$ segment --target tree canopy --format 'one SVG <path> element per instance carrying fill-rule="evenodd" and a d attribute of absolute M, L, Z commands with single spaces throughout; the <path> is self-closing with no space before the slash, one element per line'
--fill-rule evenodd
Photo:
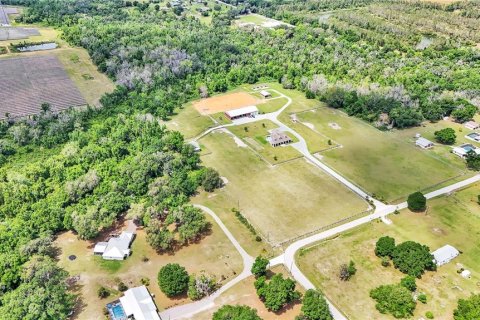
<path fill-rule="evenodd" d="M 331 315 L 329 307 L 323 294 L 313 289 L 308 289 L 303 298 L 303 304 L 301 309 L 302 313 L 297 319 L 300 320 L 333 320 L 333 316 Z"/>
<path fill-rule="evenodd" d="M 455 309 L 453 314 L 454 320 L 463 320 L 480 319 L 480 294 L 474 294 L 467 299 L 459 299 L 457 308 Z"/>
<path fill-rule="evenodd" d="M 185 268 L 175 263 L 169 263 L 161 268 L 158 274 L 158 282 L 159 286 L 163 293 L 169 297 L 173 297 L 182 294 L 186 292 L 188 287 L 189 281 L 189 276 Z"/>
<path fill-rule="evenodd" d="M 376 306 L 377 310 L 383 314 L 390 314 L 397 318 L 407 318 L 413 315 L 413 313 L 416 307 L 416 303 L 413 299 L 411 292 L 403 286 L 399 285 L 383 285 L 379 287 L 374 289 L 370 293 L 370 297 L 377 301 Z"/>
<path fill-rule="evenodd" d="M 380 257 L 392 257 L 395 250 L 395 239 L 391 237 L 387 236 L 382 236 L 384 237 L 381 237 L 377 240 L 375 250 L 375 254 Z"/>
<path fill-rule="evenodd" d="M 420 278 L 426 270 L 436 270 L 436 266 L 433 260 L 433 256 L 430 252 L 430 248 L 428 246 L 422 245 L 413 241 L 407 241 L 396 246 L 395 250 L 392 255 L 393 265 L 402 272 L 415 277 Z"/>
<path fill-rule="evenodd" d="M 278 311 L 291 302 L 300 299 L 301 295 L 298 291 L 295 290 L 295 282 L 291 279 L 287 278 L 285 279 L 282 274 L 276 274 L 269 280 L 264 276 L 259 277 L 255 282 L 255 287 L 257 291 L 258 296 L 262 299 L 267 309 L 274 312 Z"/>
<path fill-rule="evenodd" d="M 212 320 L 261 320 L 261 318 L 257 315 L 257 311 L 247 306 L 238 305 L 234 306 L 230 305 L 224 305 L 218 310 L 213 314 Z"/>
<path fill-rule="evenodd" d="M 426 202 L 427 200 L 423 193 L 419 192 L 415 192 L 415 193 L 410 194 L 407 199 L 408 208 L 412 211 L 417 212 L 424 211 L 426 208 Z"/>
<path fill-rule="evenodd" d="M 267 271 L 267 267 L 269 263 L 269 260 L 261 256 L 257 256 L 252 266 L 251 271 L 253 275 L 257 278 L 261 277 L 262 276 L 266 276 Z"/>
<path fill-rule="evenodd" d="M 445 128 L 434 132 L 434 134 L 437 141 L 444 144 L 451 145 L 455 143 L 456 141 L 456 137 L 455 130 L 451 128 Z"/>

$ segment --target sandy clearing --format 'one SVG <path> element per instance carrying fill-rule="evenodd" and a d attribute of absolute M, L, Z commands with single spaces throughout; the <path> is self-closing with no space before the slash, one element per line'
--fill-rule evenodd
<path fill-rule="evenodd" d="M 200 114 L 205 115 L 214 114 L 220 112 L 236 109 L 243 107 L 260 104 L 263 101 L 256 98 L 256 97 L 245 92 L 236 92 L 238 93 L 233 93 L 216 96 L 209 98 L 204 99 L 194 102 L 193 105 L 197 110 Z"/>

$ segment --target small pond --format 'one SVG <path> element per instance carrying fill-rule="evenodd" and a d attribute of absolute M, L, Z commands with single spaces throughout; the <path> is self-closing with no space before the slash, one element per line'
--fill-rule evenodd
<path fill-rule="evenodd" d="M 18 47 L 17 50 L 21 52 L 30 52 L 35 51 L 50 50 L 54 49 L 58 47 L 58 44 L 53 42 L 51 43 L 37 44 L 33 45 L 29 45 L 22 47 Z"/>

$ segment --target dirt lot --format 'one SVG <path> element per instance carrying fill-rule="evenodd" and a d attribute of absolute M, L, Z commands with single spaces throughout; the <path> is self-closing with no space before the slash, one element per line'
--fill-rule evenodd
<path fill-rule="evenodd" d="M 262 101 L 251 95 L 245 92 L 237 92 L 235 93 L 231 93 L 200 100 L 193 103 L 194 107 L 203 115 L 215 114 L 216 113 L 231 110 L 253 105 L 256 105 L 262 102 Z"/>

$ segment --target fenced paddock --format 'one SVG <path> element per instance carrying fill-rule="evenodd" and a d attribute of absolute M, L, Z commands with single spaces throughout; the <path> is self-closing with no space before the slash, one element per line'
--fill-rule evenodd
<path fill-rule="evenodd" d="M 7 114 L 14 118 L 32 115 L 40 112 L 42 103 L 49 103 L 51 106 L 51 111 L 56 112 L 73 107 L 86 105 L 86 102 L 77 88 L 68 76 L 59 60 L 54 56 L 47 55 L 45 56 L 36 56 L 20 58 L 4 59 L 0 59 L 0 119 L 5 119 Z"/>

